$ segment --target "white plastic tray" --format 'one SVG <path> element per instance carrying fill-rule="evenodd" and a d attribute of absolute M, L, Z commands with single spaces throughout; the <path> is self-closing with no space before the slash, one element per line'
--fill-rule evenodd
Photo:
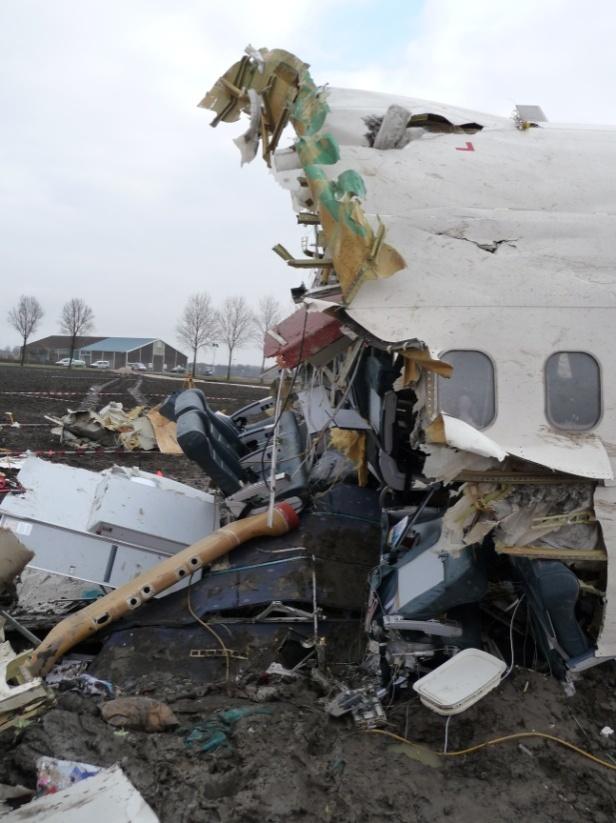
<path fill-rule="evenodd" d="M 504 661 L 488 653 L 478 649 L 466 649 L 456 655 L 431 672 L 414 683 L 413 688 L 419 695 L 422 703 L 441 715 L 453 715 L 464 711 L 498 685 L 507 667 Z"/>

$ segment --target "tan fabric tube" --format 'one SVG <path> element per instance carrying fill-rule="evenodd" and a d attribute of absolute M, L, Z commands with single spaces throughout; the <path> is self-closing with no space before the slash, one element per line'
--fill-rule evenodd
<path fill-rule="evenodd" d="M 272 526 L 268 527 L 268 513 L 266 512 L 233 522 L 169 558 L 76 613 L 69 616 L 53 628 L 31 656 L 29 668 L 34 676 L 40 676 L 48 672 L 59 658 L 81 641 L 128 613 L 135 610 L 156 595 L 250 539 L 261 536 L 278 536 L 295 529 L 299 524 L 299 517 L 290 504 L 283 502 L 275 505 Z"/>

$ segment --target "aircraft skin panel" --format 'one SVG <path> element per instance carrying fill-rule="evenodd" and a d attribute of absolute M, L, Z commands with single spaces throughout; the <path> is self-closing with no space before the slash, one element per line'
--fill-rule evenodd
<path fill-rule="evenodd" d="M 411 319 L 393 329 L 379 314 L 382 308 L 403 306 L 414 309 L 426 307 L 511 306 L 558 308 L 565 306 L 575 308 L 616 306 L 616 252 L 613 247 L 616 234 L 616 216 L 593 218 L 586 215 L 546 216 L 542 214 L 513 214 L 496 216 L 460 214 L 388 219 L 388 240 L 401 251 L 408 267 L 383 280 L 365 282 L 347 309 L 350 316 L 359 321 L 359 312 L 370 311 L 365 328 L 386 342 L 397 342 L 416 336 Z"/>
<path fill-rule="evenodd" d="M 337 140 L 343 145 L 353 145 L 368 146 L 365 118 L 372 116 L 383 116 L 391 105 L 403 106 L 412 114 L 432 113 L 447 118 L 451 123 L 458 126 L 473 122 L 482 126 L 484 131 L 496 129 L 507 130 L 519 130 L 513 118 L 464 108 L 437 101 L 431 101 L 419 98 L 355 89 L 349 89 L 332 86 L 327 88 L 327 100 L 330 110 L 325 123 L 325 128 L 333 133 Z M 599 124 L 569 124 L 541 122 L 540 128 L 549 131 L 592 131 L 615 132 L 616 126 Z"/>
<path fill-rule="evenodd" d="M 421 208 L 477 208 L 582 213 L 615 213 L 616 197 L 612 176 L 605 170 L 614 168 L 616 157 L 616 142 L 613 132 L 579 131 L 550 131 L 537 128 L 527 131 L 483 131 L 472 135 L 429 133 L 400 149 L 379 150 L 369 147 L 340 145 L 340 162 L 324 167 L 327 177 L 333 178 L 350 167 L 363 176 L 366 184 L 365 209 L 369 212 L 403 215 Z"/>
<path fill-rule="evenodd" d="M 488 435 L 464 421 L 447 414 L 442 414 L 444 442 L 453 448 L 481 456 L 502 461 L 509 455 L 564 473 L 601 480 L 613 480 L 614 474 L 610 458 L 599 437 L 590 433 L 580 433 L 574 437 L 558 432 L 545 426 L 535 431 L 529 427 L 511 443 L 501 440 L 491 426 Z"/>
<path fill-rule="evenodd" d="M 465 308 L 432 307 L 417 311 L 405 306 L 400 299 L 400 304 L 377 314 L 375 308 L 349 311 L 350 315 L 362 325 L 372 322 L 372 328 L 384 335 L 406 334 L 411 327 L 415 339 L 430 341 L 430 348 L 436 357 L 443 357 L 450 350 L 479 350 L 491 359 L 494 368 L 496 417 L 482 432 L 507 452 L 560 471 L 605 479 L 612 477 L 607 451 L 596 442 L 598 438 L 607 443 L 616 443 L 616 383 L 609 378 L 613 354 L 612 340 L 605 330 L 613 327 L 614 310 L 609 308 L 577 309 L 573 308 L 531 309 L 507 307 L 469 306 Z M 550 355 L 558 351 L 581 351 L 590 353 L 597 361 L 602 374 L 601 418 L 590 432 L 566 432 L 552 428 L 546 415 L 544 375 L 545 365 Z M 429 420 L 441 411 L 438 400 L 438 382 L 429 377 L 434 386 L 425 412 Z"/>

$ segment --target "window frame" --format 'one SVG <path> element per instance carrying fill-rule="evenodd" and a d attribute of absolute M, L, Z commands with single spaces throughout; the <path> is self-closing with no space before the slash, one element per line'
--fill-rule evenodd
<path fill-rule="evenodd" d="M 498 416 L 499 403 L 497 373 L 496 363 L 493 357 L 489 353 L 482 349 L 477 348 L 469 349 L 462 349 L 455 348 L 448 349 L 439 353 L 439 359 L 444 360 L 448 354 L 460 352 L 481 354 L 489 361 L 492 371 L 493 399 L 494 412 L 492 417 L 488 423 L 482 426 L 472 426 L 479 431 L 486 431 L 494 424 Z M 444 413 L 449 415 L 449 412 L 443 412 L 440 403 L 440 380 L 448 380 L 436 374 L 436 396 L 435 413 L 438 414 Z"/>
<path fill-rule="evenodd" d="M 602 420 L 604 411 L 603 388 L 603 372 L 601 364 L 597 356 L 586 350 L 582 349 L 577 350 L 569 349 L 560 349 L 553 352 L 546 357 L 543 367 L 544 407 L 545 418 L 549 425 L 558 432 L 569 433 L 584 433 L 592 431 L 599 425 Z M 582 354 L 591 358 L 594 362 L 597 368 L 598 377 L 599 401 L 598 415 L 595 422 L 591 425 L 583 428 L 576 428 L 564 427 L 554 422 L 551 418 L 549 413 L 548 390 L 548 376 L 547 367 L 550 360 L 555 356 L 562 354 Z"/>

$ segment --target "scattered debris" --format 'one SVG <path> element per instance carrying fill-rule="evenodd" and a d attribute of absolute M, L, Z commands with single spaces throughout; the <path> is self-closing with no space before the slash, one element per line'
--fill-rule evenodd
<path fill-rule="evenodd" d="M 366 729 L 375 728 L 386 723 L 386 716 L 379 698 L 369 687 L 357 689 L 345 689 L 326 705 L 326 711 L 333 717 L 339 717 L 351 712 L 354 721 L 358 727 Z"/>
<path fill-rule="evenodd" d="M 61 691 L 74 691 L 89 696 L 111 698 L 116 697 L 116 690 L 112 683 L 95 677 L 85 671 L 93 658 L 79 657 L 73 659 L 69 657 L 54 666 L 52 670 L 44 677 L 47 684 Z"/>
<path fill-rule="evenodd" d="M 100 767 L 85 763 L 48 757 L 40 757 L 37 761 L 37 781 L 36 788 L 38 796 L 54 794 L 69 787 L 74 784 L 86 779 L 93 777 L 101 771 Z"/>
<path fill-rule="evenodd" d="M 185 737 L 185 744 L 190 748 L 197 748 L 203 752 L 212 752 L 222 748 L 229 750 L 232 749 L 231 739 L 234 728 L 238 721 L 248 716 L 263 715 L 272 715 L 272 709 L 263 707 L 249 707 L 230 708 L 218 712 L 211 718 L 195 725 Z"/>
<path fill-rule="evenodd" d="M 42 712 L 53 703 L 53 695 L 45 686 L 40 678 L 32 677 L 29 666 L 30 656 L 28 652 L 16 655 L 8 641 L 0 642 L 0 732 L 29 720 Z"/>
<path fill-rule="evenodd" d="M 91 409 L 71 411 L 59 419 L 48 415 L 45 418 L 54 424 L 51 433 L 59 438 L 60 442 L 78 447 L 97 446 L 120 446 L 129 451 L 141 450 L 148 451 L 157 448 L 164 454 L 176 454 L 181 453 L 175 437 L 175 423 L 160 416 L 157 408 L 146 411 L 143 406 L 136 406 L 125 412 L 122 402 L 111 402 L 96 412 Z"/>

